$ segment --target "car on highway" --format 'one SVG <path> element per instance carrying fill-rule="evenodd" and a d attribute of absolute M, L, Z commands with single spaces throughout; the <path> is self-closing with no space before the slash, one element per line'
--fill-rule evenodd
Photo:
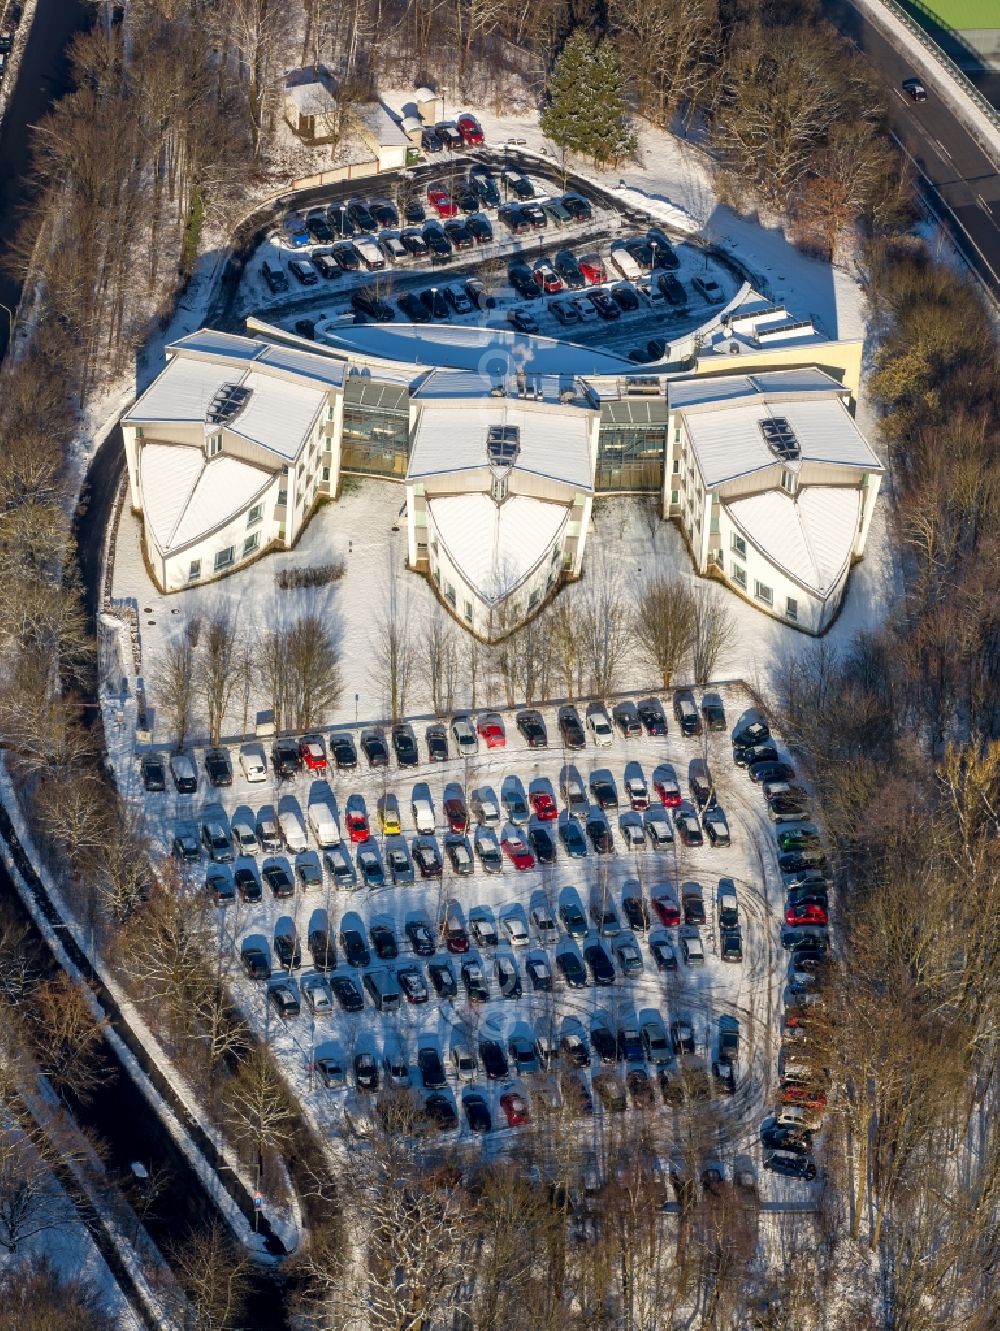
<path fill-rule="evenodd" d="M 901 87 L 910 99 L 915 103 L 927 102 L 927 91 L 925 86 L 921 80 L 911 76 L 901 81 Z"/>

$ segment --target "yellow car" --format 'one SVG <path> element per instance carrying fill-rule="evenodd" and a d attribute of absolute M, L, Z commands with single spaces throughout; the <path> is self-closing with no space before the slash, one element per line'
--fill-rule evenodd
<path fill-rule="evenodd" d="M 379 825 L 383 835 L 401 835 L 401 827 L 398 800 L 394 794 L 387 794 L 379 799 L 377 809 Z"/>

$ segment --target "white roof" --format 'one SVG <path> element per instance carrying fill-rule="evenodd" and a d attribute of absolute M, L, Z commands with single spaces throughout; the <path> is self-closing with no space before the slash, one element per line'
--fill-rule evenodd
<path fill-rule="evenodd" d="M 489 603 L 498 602 L 515 590 L 545 555 L 570 514 L 569 506 L 514 495 L 498 506 L 483 493 L 434 498 L 428 501 L 428 511 L 439 538 L 456 568 L 483 600 Z"/>
<path fill-rule="evenodd" d="M 725 504 L 731 518 L 768 560 L 809 591 L 825 599 L 836 585 L 850 558 L 858 528 L 862 495 L 859 489 L 852 487 L 812 486 L 802 488 L 794 499 L 779 488 Z"/>
<path fill-rule="evenodd" d="M 317 81 L 299 84 L 285 89 L 285 100 L 293 104 L 302 115 L 317 115 L 330 114 L 336 110 L 336 100 L 324 84 Z"/>
<path fill-rule="evenodd" d="M 355 108 L 354 112 L 362 128 L 374 136 L 380 147 L 409 146 L 409 139 L 397 122 L 384 106 L 377 102 L 363 103 Z"/>
<path fill-rule="evenodd" d="M 513 469 L 528 472 L 590 492 L 593 480 L 589 441 L 590 414 L 571 404 L 561 409 L 545 405 L 535 410 L 512 399 L 481 398 L 464 402 L 460 407 L 440 407 L 428 403 L 421 408 L 409 460 L 408 479 L 487 467 L 487 433 L 490 426 L 518 427 L 519 449 Z"/>
<path fill-rule="evenodd" d="M 144 519 L 158 549 L 164 555 L 197 541 L 229 520 L 248 506 L 272 481 L 269 473 L 225 454 L 208 461 L 200 447 L 150 443 L 142 448 L 140 475 Z"/>
<path fill-rule="evenodd" d="M 300 382 L 291 382 L 255 371 L 246 375 L 243 384 L 252 390 L 246 406 L 227 426 L 232 431 L 287 459 L 294 459 L 326 401 L 326 394 L 322 389 L 310 387 Z"/>
<path fill-rule="evenodd" d="M 845 391 L 843 386 L 825 372 L 814 367 L 798 367 L 792 369 L 743 375 L 702 376 L 689 379 L 671 381 L 667 389 L 671 410 L 679 410 L 713 402 L 751 398 L 761 394 L 796 393 L 812 392 L 838 394 Z M 642 372 L 637 366 L 635 373 Z"/>
<path fill-rule="evenodd" d="M 547 337 L 522 334 L 512 330 L 453 324 L 427 325 L 404 325 L 396 323 L 372 325 L 340 325 L 324 328 L 323 340 L 335 348 L 414 365 L 476 370 L 488 375 L 512 374 L 521 369 L 528 374 L 549 374 L 564 375 L 637 373 L 639 368 L 624 357 L 605 351 Z"/>
<path fill-rule="evenodd" d="M 815 461 L 881 471 L 881 465 L 844 405 L 836 396 L 819 396 L 813 400 L 758 395 L 755 400 L 738 401 L 709 410 L 684 412 L 684 419 L 707 489 L 726 481 L 774 465 L 778 460 L 766 443 L 759 423 L 769 418 L 784 417 L 796 436 L 802 461 Z M 798 462 L 784 464 L 797 470 Z"/>
<path fill-rule="evenodd" d="M 325 404 L 329 391 L 343 383 L 344 365 L 328 357 L 253 340 L 203 332 L 168 348 L 173 353 L 164 370 L 125 416 L 125 423 L 198 424 L 207 428 L 206 414 L 215 394 L 226 384 L 240 384 L 252 390 L 248 402 L 223 427 L 264 447 L 284 460 L 296 457 L 317 416 Z"/>

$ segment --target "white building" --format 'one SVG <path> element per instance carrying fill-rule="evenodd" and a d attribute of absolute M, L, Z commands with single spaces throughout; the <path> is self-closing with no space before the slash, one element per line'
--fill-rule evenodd
<path fill-rule="evenodd" d="M 122 419 L 132 509 L 143 515 L 145 552 L 155 580 L 162 590 L 171 591 L 227 573 L 267 549 L 292 546 L 321 497 L 337 492 L 339 456 L 331 447 L 339 435 L 344 367 L 336 361 L 290 348 L 202 330 L 168 347 L 168 365 Z"/>
<path fill-rule="evenodd" d="M 427 576 L 458 621 L 492 641 L 533 615 L 563 580 L 581 576 L 594 496 L 602 494 L 659 495 L 663 515 L 679 522 L 699 573 L 716 575 L 761 609 L 814 634 L 829 627 L 840 603 L 851 566 L 863 553 L 883 469 L 850 415 L 860 362 L 860 344 L 823 342 L 795 347 L 714 350 L 673 372 L 640 373 L 626 360 L 587 348 L 485 328 L 350 326 L 341 345 L 315 351 L 276 329 L 284 343 L 201 331 L 168 347 L 166 367 L 122 420 L 132 506 L 143 517 L 147 561 L 159 588 L 171 592 L 230 573 L 267 550 L 292 547 L 318 504 L 337 496 L 341 474 L 382 477 L 405 486 L 409 568 Z"/>
<path fill-rule="evenodd" d="M 850 391 L 819 369 L 807 368 L 671 381 L 668 390 L 671 466 L 664 474 L 664 511 L 678 519 L 699 573 L 714 572 L 765 611 L 815 634 L 827 628 L 837 613 L 852 563 L 862 557 L 883 469 L 849 412 Z"/>
<path fill-rule="evenodd" d="M 461 371 L 433 371 L 414 391 L 416 419 L 406 480 L 410 567 L 429 572 L 430 579 L 453 612 L 479 636 L 492 640 L 531 615 L 557 585 L 561 575 L 579 576 L 590 517 L 600 415 L 585 396 L 553 377 L 506 376 L 493 382 Z"/>

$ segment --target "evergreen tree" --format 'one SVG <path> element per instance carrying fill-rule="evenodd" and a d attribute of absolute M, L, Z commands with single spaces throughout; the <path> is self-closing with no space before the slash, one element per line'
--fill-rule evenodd
<path fill-rule="evenodd" d="M 613 45 L 606 40 L 597 45 L 584 29 L 578 27 L 568 39 L 557 61 L 551 85 L 551 100 L 539 119 L 544 134 L 562 151 L 564 162 L 567 152 L 589 157 L 595 165 L 618 160 L 635 150 L 636 137 L 630 123 L 621 68 Z"/>

